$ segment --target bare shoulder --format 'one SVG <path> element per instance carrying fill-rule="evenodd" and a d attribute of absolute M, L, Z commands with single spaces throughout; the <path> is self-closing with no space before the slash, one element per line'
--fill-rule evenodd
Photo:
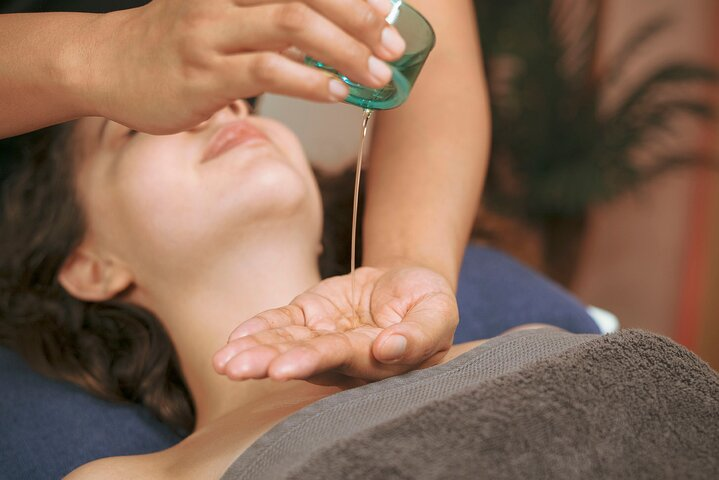
<path fill-rule="evenodd" d="M 164 478 L 161 467 L 157 462 L 153 460 L 152 455 L 144 455 L 140 456 L 113 457 L 96 460 L 86 464 L 76 469 L 66 476 L 64 480 L 94 480 L 98 479 L 109 480 L 117 480 L 130 478 L 139 480 Z"/>
<path fill-rule="evenodd" d="M 65 477 L 65 480 L 128 480 L 193 480 L 199 478 L 219 478 L 238 453 L 236 436 L 240 435 L 242 429 L 229 429 L 223 424 L 214 429 L 209 429 L 205 432 L 196 432 L 175 445 L 165 450 L 149 454 L 130 456 L 112 457 L 96 460 L 78 468 Z M 223 440 L 218 443 L 218 437 Z"/>

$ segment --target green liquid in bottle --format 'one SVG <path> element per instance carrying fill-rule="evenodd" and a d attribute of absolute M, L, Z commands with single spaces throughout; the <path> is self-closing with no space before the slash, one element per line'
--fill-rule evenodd
<path fill-rule="evenodd" d="M 345 100 L 346 102 L 360 107 L 364 109 L 379 110 L 384 110 L 398 107 L 407 99 L 412 85 L 416 79 L 427 57 L 419 58 L 415 55 L 405 55 L 398 60 L 388 64 L 393 73 L 392 80 L 384 87 L 377 89 L 373 89 L 354 82 L 331 67 L 308 57 L 304 60 L 306 64 L 322 69 L 332 74 L 349 86 L 350 94 Z"/>

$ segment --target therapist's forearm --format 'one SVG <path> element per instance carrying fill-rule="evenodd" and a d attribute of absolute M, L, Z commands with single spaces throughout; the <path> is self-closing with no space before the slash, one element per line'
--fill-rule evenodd
<path fill-rule="evenodd" d="M 0 138 L 22 133 L 94 113 L 89 106 L 83 87 L 82 72 L 87 70 L 89 41 L 87 31 L 98 15 L 73 13 L 0 14 Z"/>
<path fill-rule="evenodd" d="M 435 29 L 437 43 L 416 83 L 408 101 L 399 109 L 378 113 L 375 121 L 368 177 L 368 187 L 364 229 L 363 265 L 388 266 L 406 264 L 420 264 L 443 274 L 455 289 L 464 250 L 475 218 L 486 170 L 490 138 L 490 121 L 487 94 L 473 6 L 471 0 L 457 0 L 439 2 L 435 0 L 414 0 L 413 5 L 426 16 Z"/>

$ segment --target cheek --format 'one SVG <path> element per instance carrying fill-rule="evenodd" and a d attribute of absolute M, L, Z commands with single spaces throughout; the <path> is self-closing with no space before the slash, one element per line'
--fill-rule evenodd
<path fill-rule="evenodd" d="M 123 230 L 114 232 L 125 246 L 125 255 L 145 265 L 171 264 L 177 259 L 187 260 L 214 252 L 219 253 L 260 224 L 279 222 L 302 211 L 304 203 L 311 195 L 304 178 L 280 155 L 268 148 L 250 152 L 238 150 L 235 155 L 217 160 L 213 163 L 200 164 L 194 159 L 188 162 L 168 156 L 168 149 L 157 151 L 144 151 L 143 162 L 127 162 L 119 169 L 109 191 L 109 202 L 114 208 L 115 225 L 121 225 Z"/>
<path fill-rule="evenodd" d="M 184 224 L 182 218 L 192 214 L 194 206 L 191 196 L 187 194 L 190 186 L 186 184 L 188 179 L 173 175 L 171 171 L 167 172 L 154 172 L 150 169 L 141 176 L 133 177 L 122 183 L 116 189 L 116 201 L 119 210 L 124 218 L 124 224 L 132 226 L 139 235 L 146 236 L 150 239 L 156 236 L 164 238 L 171 238 L 189 229 Z"/>
<path fill-rule="evenodd" d="M 192 172 L 191 163 L 183 157 L 182 150 L 169 144 L 127 150 L 127 155 L 118 162 L 118 167 L 113 173 L 106 192 L 106 204 L 110 207 L 106 213 L 113 228 L 113 233 L 126 257 L 147 264 L 153 264 L 167 257 L 166 253 L 175 252 L 182 253 L 203 231 L 202 221 L 207 219 L 203 216 L 202 204 L 197 198 L 198 183 Z"/>
<path fill-rule="evenodd" d="M 268 148 L 249 158 L 228 158 L 224 165 L 218 163 L 201 172 L 201 182 L 198 188 L 197 197 L 204 207 L 203 215 L 207 221 L 212 222 L 211 229 L 237 235 L 244 235 L 255 226 L 282 221 L 288 217 L 296 215 L 303 210 L 306 199 L 311 192 L 303 177 L 283 156 Z"/>

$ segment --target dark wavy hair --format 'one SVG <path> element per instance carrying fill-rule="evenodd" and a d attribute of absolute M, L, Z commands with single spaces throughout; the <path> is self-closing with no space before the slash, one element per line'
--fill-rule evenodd
<path fill-rule="evenodd" d="M 17 169 L 2 188 L 0 227 L 0 344 L 18 352 L 37 371 L 50 377 L 71 382 L 104 399 L 142 404 L 179 433 L 189 433 L 193 428 L 195 417 L 193 402 L 182 375 L 174 346 L 161 324 L 150 311 L 122 300 L 123 293 L 108 301 L 84 302 L 69 295 L 58 282 L 58 274 L 67 258 L 83 239 L 86 226 L 82 209 L 75 193 L 74 178 L 79 151 L 73 138 L 74 124 L 69 123 L 30 134 L 19 140 L 25 147 Z"/>

